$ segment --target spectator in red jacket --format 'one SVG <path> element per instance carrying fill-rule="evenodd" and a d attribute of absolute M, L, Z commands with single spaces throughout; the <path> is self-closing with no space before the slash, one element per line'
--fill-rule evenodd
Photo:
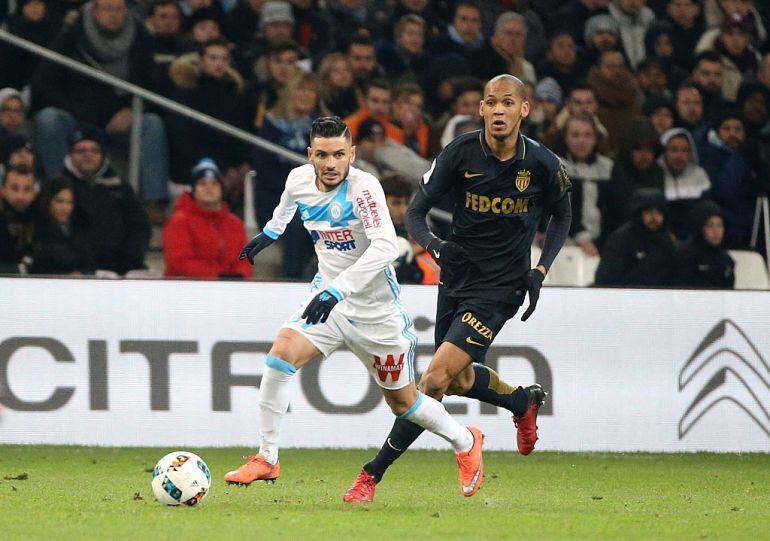
<path fill-rule="evenodd" d="M 178 201 L 174 212 L 164 227 L 163 236 L 164 255 L 166 264 L 165 275 L 204 278 L 231 277 L 250 277 L 251 269 L 247 260 L 240 261 L 237 256 L 247 239 L 243 222 L 231 212 L 222 198 L 222 173 L 211 159 L 203 159 L 193 168 L 191 192 L 184 192 Z"/>

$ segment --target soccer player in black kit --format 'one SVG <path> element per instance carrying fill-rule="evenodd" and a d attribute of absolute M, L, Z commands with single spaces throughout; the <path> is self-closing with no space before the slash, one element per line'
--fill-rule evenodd
<path fill-rule="evenodd" d="M 522 118 L 528 115 L 530 106 L 524 95 L 524 85 L 518 78 L 505 74 L 491 79 L 486 85 L 480 108 L 484 129 L 459 136 L 442 151 L 424 177 L 407 213 L 406 224 L 410 235 L 433 255 L 442 270 L 437 306 L 435 333 L 436 352 L 419 385 L 422 392 L 439 400 L 446 394 L 470 397 L 510 410 L 517 428 L 517 441 L 520 454 L 528 455 L 535 447 L 537 413 L 547 394 L 539 385 L 514 388 L 502 381 L 496 373 L 483 365 L 486 351 L 506 321 L 514 316 L 528 292 L 529 305 L 522 318 L 525 322 L 535 310 L 543 280 L 569 232 L 571 217 L 569 194 L 570 180 L 556 155 L 535 141 L 519 133 Z M 422 428 L 399 417 L 377 456 L 365 466 L 344 497 L 348 503 L 372 502 L 376 483 L 382 479 L 385 471 L 422 433 Z M 430 230 L 426 218 L 427 212 L 449 192 L 455 203 L 451 232 L 447 240 L 438 239 Z M 549 218 L 541 259 L 535 268 L 530 268 L 530 248 L 542 217 Z M 484 480 L 483 463 L 474 482 L 460 489 L 464 496 L 474 495 Z"/>

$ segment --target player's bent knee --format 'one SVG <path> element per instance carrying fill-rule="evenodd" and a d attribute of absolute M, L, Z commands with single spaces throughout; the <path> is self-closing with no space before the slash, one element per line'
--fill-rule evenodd
<path fill-rule="evenodd" d="M 425 372 L 421 378 L 419 388 L 425 394 L 439 400 L 443 397 L 452 379 L 451 375 L 443 371 L 438 370 Z"/>
<path fill-rule="evenodd" d="M 292 365 L 298 369 L 311 360 L 321 354 L 316 347 L 306 338 L 297 332 L 290 329 L 281 328 L 269 352 L 269 355 L 276 357 Z"/>
<path fill-rule="evenodd" d="M 386 402 L 394 415 L 399 416 L 406 413 L 418 399 L 418 393 L 416 387 L 412 384 L 411 384 L 403 388 L 395 390 L 391 390 L 383 389 L 383 395 Z"/>

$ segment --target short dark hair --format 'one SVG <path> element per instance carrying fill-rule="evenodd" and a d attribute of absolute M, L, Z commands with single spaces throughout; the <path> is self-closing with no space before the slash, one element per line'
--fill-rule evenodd
<path fill-rule="evenodd" d="M 392 93 L 393 89 L 387 80 L 380 78 L 376 78 L 369 82 L 366 88 L 366 95 L 371 88 L 377 88 L 386 90 Z"/>
<path fill-rule="evenodd" d="M 352 35 L 347 44 L 348 51 L 351 45 L 358 45 L 369 46 L 374 47 L 375 45 L 370 33 L 364 29 L 360 29 Z"/>
<path fill-rule="evenodd" d="M 452 19 L 455 18 L 460 7 L 468 7 L 474 9 L 481 15 L 482 11 L 478 2 L 474 0 L 458 0 L 454 5 L 452 11 Z"/>
<path fill-rule="evenodd" d="M 339 116 L 325 116 L 317 118 L 312 122 L 310 136 L 311 141 L 315 138 L 331 138 L 343 136 L 349 141 L 352 141 L 352 137 L 347 125 L 343 121 Z"/>
<path fill-rule="evenodd" d="M 202 43 L 199 47 L 199 55 L 203 56 L 208 48 L 213 47 L 223 47 L 229 51 L 230 53 L 231 49 L 231 43 L 227 40 L 223 38 L 212 38 Z"/>
<path fill-rule="evenodd" d="M 452 92 L 452 102 L 456 102 L 464 93 L 474 91 L 472 92 L 477 92 L 483 95 L 484 86 L 484 82 L 477 78 L 468 76 L 469 77 L 458 77 L 451 80 Z"/>
<path fill-rule="evenodd" d="M 177 0 L 154 0 L 149 9 L 148 15 L 153 16 L 158 8 L 166 6 L 171 6 L 175 8 L 180 16 L 183 16 L 183 11 Z"/>
<path fill-rule="evenodd" d="M 695 56 L 693 64 L 692 64 L 694 68 L 698 66 L 701 61 L 705 61 L 718 63 L 722 64 L 722 60 L 719 54 L 712 50 L 703 51 Z"/>
<path fill-rule="evenodd" d="M 593 88 L 586 79 L 580 79 L 570 88 L 569 95 L 571 96 L 574 91 L 590 91 L 595 94 L 595 92 Z"/>
<path fill-rule="evenodd" d="M 33 183 L 37 182 L 34 171 L 30 168 L 24 165 L 17 165 L 15 166 L 7 166 L 4 171 L 0 180 L 0 186 L 4 186 L 6 182 L 7 178 L 10 173 L 14 173 L 23 176 L 33 176 Z"/>
<path fill-rule="evenodd" d="M 280 40 L 272 44 L 268 45 L 264 53 L 265 56 L 269 56 L 281 54 L 288 51 L 292 51 L 299 54 L 300 50 L 299 44 L 295 41 L 291 39 L 285 40 Z"/>
<path fill-rule="evenodd" d="M 400 197 L 410 198 L 413 191 L 411 184 L 399 173 L 389 171 L 382 174 L 381 183 L 385 196 Z"/>

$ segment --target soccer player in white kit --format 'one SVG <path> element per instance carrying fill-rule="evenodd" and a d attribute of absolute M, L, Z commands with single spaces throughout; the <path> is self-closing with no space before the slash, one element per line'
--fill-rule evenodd
<path fill-rule="evenodd" d="M 313 122 L 308 157 L 311 163 L 293 169 L 288 176 L 278 207 L 264 229 L 245 246 L 240 256 L 253 263 L 254 256 L 277 239 L 298 211 L 314 243 L 320 268 L 310 287 L 312 295 L 282 326 L 268 354 L 260 389 L 260 450 L 241 467 L 225 475 L 227 483 L 248 484 L 257 480 L 273 481 L 281 475 L 278 457 L 280 423 L 289 406 L 289 383 L 296 371 L 311 360 L 328 355 L 344 344 L 362 361 L 382 390 L 385 400 L 394 414 L 414 422 L 450 442 L 455 451 L 459 472 L 461 493 L 472 496 L 484 482 L 482 452 L 483 435 L 478 428 L 461 426 L 450 416 L 441 403 L 417 390 L 414 379 L 413 357 L 417 341 L 410 317 L 401 305 L 400 290 L 391 264 L 399 255 L 396 237 L 380 183 L 373 175 L 349 166 L 356 157 L 348 127 L 337 117 L 320 117 Z"/>

